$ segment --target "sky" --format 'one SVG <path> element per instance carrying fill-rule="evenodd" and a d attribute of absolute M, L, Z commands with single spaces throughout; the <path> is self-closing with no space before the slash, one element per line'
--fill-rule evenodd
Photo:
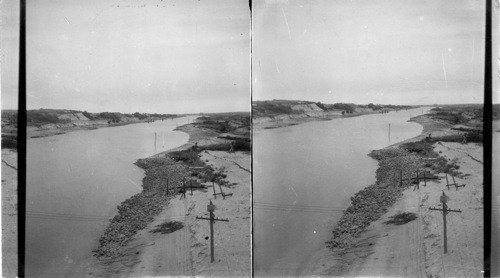
<path fill-rule="evenodd" d="M 0 0 L 0 71 L 1 105 L 1 109 L 17 109 L 18 105 L 18 82 L 19 52 L 19 26 L 20 14 L 19 1 L 5 0 Z"/>
<path fill-rule="evenodd" d="M 300 99 L 333 103 L 338 102 L 411 104 L 482 103 L 484 44 L 484 0 L 430 0 L 426 1 L 408 0 L 322 0 L 253 0 L 253 48 L 250 54 L 250 14 L 247 1 L 201 0 L 111 0 L 29 0 L 27 9 L 28 109 L 49 108 L 64 108 L 98 112 L 102 111 L 178 113 L 248 111 L 250 94 L 250 56 L 253 63 L 253 99 Z M 0 0 L 0 48 L 2 109 L 17 109 L 19 7 L 16 0 Z M 494 103 L 499 103 L 500 88 L 498 61 L 494 60 Z M 498 14 L 494 17 L 493 58 L 498 48 L 499 25 Z M 498 11 L 496 0 L 493 8 Z"/>
<path fill-rule="evenodd" d="M 27 2 L 26 18 L 27 30 L 27 109 L 56 108 L 83 110 L 91 112 L 110 111 L 114 112 L 181 113 L 250 111 L 250 12 L 247 1 L 203 0 L 39 0 Z"/>
<path fill-rule="evenodd" d="M 339 0 L 335 1 L 321 0 L 256 0 L 253 15 L 253 100 L 290 99 L 320 101 L 326 103 L 346 102 L 350 103 L 415 104 L 483 103 L 485 6 L 483 0 Z"/>

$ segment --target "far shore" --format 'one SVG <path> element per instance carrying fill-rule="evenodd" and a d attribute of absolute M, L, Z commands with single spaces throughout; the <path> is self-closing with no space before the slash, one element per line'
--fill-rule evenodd
<path fill-rule="evenodd" d="M 89 122 L 85 124 L 80 125 L 72 124 L 57 124 L 45 125 L 41 127 L 27 126 L 27 138 L 39 138 L 58 135 L 65 134 L 69 132 L 85 130 L 93 130 L 103 128 L 122 126 L 126 125 L 142 123 L 147 123 L 147 120 L 138 120 L 134 121 L 128 121 L 117 123 L 108 123 L 104 121 L 95 121 Z M 179 115 L 179 116 L 166 119 L 165 120 L 179 118 L 187 115 Z"/>
<path fill-rule="evenodd" d="M 349 114 L 341 115 L 324 113 L 324 115 L 318 116 L 311 116 L 299 114 L 281 115 L 280 119 L 271 118 L 267 118 L 261 117 L 253 118 L 253 130 L 256 131 L 266 129 L 271 129 L 280 128 L 297 125 L 309 122 L 316 121 L 327 121 L 335 119 L 349 118 L 354 117 L 373 114 L 380 114 L 380 112 L 374 111 L 363 111 L 361 112 L 356 112 Z M 396 111 L 398 110 L 387 110 L 390 112 Z"/>

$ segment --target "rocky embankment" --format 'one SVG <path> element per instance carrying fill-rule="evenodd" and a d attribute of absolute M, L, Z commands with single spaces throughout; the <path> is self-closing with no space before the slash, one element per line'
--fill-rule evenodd
<path fill-rule="evenodd" d="M 184 184 L 193 186 L 193 190 L 202 189 L 201 183 L 210 181 L 225 184 L 224 178 L 223 174 L 215 171 L 199 159 L 199 154 L 200 150 L 191 149 L 171 152 L 164 155 L 143 159 L 139 159 L 135 164 L 145 170 L 145 176 L 143 179 L 143 191 L 122 202 L 118 207 L 118 213 L 114 218 L 110 220 L 110 223 L 99 240 L 99 245 L 94 251 L 95 256 L 101 259 L 112 259 L 121 256 L 123 249 L 139 230 L 145 229 L 165 207 L 171 198 L 174 198 L 184 191 Z"/>
<path fill-rule="evenodd" d="M 358 235 L 364 231 L 371 223 L 379 218 L 398 200 L 404 190 L 413 185 L 411 181 L 404 181 L 400 187 L 400 169 L 403 169 L 403 180 L 414 177 L 418 168 L 422 169 L 424 165 L 419 157 L 405 150 L 397 148 L 373 151 L 370 155 L 380 162 L 376 174 L 376 183 L 365 188 L 354 195 L 351 199 L 351 204 L 346 210 L 333 231 L 333 238 L 326 243 L 330 248 L 338 250 L 349 249 L 356 241 Z"/>
<path fill-rule="evenodd" d="M 182 187 L 183 178 L 187 175 L 188 171 L 186 166 L 175 162 L 171 157 L 159 157 L 137 160 L 136 165 L 142 168 L 146 171 L 143 180 L 143 191 L 122 202 L 118 207 L 118 213 L 114 218 L 110 220 L 110 223 L 99 240 L 99 246 L 94 250 L 95 256 L 101 259 L 109 258 L 111 259 L 120 256 L 122 249 L 133 237 L 138 231 L 143 229 L 161 212 L 168 202 Z M 170 189 L 176 188 L 169 192 L 167 190 L 167 179 Z"/>

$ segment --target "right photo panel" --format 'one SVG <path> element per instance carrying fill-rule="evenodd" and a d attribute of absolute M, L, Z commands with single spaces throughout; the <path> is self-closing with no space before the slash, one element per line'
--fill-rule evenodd
<path fill-rule="evenodd" d="M 485 25 L 485 2 L 469 0 L 448 1 L 444 0 L 364 0 L 316 1 L 257 0 L 252 3 L 252 23 L 253 221 L 253 273 L 255 277 L 337 276 L 350 277 L 483 277 L 484 224 L 483 217 L 483 117 Z"/>

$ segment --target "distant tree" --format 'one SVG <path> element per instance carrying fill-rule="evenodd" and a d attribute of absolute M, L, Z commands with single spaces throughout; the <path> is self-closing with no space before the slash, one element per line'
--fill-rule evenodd
<path fill-rule="evenodd" d="M 82 114 L 89 119 L 92 120 L 94 119 L 91 114 L 86 111 L 85 110 Z"/>
<path fill-rule="evenodd" d="M 317 102 L 316 105 L 320 108 L 325 111 L 327 110 L 327 107 L 323 104 L 321 102 Z"/>

